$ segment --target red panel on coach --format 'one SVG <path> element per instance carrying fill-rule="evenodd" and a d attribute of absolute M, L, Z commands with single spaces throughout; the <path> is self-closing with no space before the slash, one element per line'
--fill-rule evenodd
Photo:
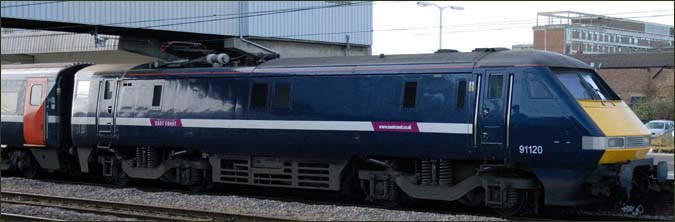
<path fill-rule="evenodd" d="M 23 126 L 23 131 L 25 143 L 27 145 L 33 145 L 44 146 L 44 142 L 45 136 L 44 132 L 45 124 L 45 107 L 44 102 L 47 95 L 46 90 L 47 78 L 28 78 L 27 81 L 24 107 Z"/>

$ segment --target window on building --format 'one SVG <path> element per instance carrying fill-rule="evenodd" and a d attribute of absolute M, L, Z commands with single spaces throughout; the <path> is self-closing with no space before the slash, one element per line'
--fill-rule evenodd
<path fill-rule="evenodd" d="M 465 105 L 466 89 L 466 84 L 467 84 L 466 80 L 460 80 L 458 84 L 456 103 L 456 108 L 461 109 L 463 109 Z"/>
<path fill-rule="evenodd" d="M 42 100 L 42 85 L 40 84 L 36 84 L 31 86 L 30 103 L 30 105 L 34 106 L 38 106 L 41 104 Z"/>
<path fill-rule="evenodd" d="M 268 83 L 254 83 L 252 85 L 250 99 L 250 107 L 253 108 L 263 108 L 267 106 L 268 87 Z"/>
<path fill-rule="evenodd" d="M 275 86 L 274 97 L 272 103 L 273 108 L 289 108 L 290 106 L 290 83 L 277 83 Z"/>
<path fill-rule="evenodd" d="M 414 108 L 416 103 L 416 100 L 417 82 L 405 82 L 403 100 L 403 108 Z"/>
<path fill-rule="evenodd" d="M 494 75 L 490 75 L 489 81 L 488 92 L 488 99 L 493 99 L 500 98 L 502 97 L 503 85 L 503 75 L 500 74 L 496 75 L 492 74 Z"/>
<path fill-rule="evenodd" d="M 629 105 L 632 109 L 635 105 L 638 105 L 645 102 L 646 101 L 646 97 L 644 96 L 631 96 L 630 98 Z"/>
<path fill-rule="evenodd" d="M 152 106 L 153 107 L 159 107 L 161 104 L 162 90 L 162 86 L 160 85 L 155 85 L 153 88 Z"/>

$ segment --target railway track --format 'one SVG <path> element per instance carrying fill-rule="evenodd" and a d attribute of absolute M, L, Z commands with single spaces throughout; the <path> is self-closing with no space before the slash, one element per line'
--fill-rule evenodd
<path fill-rule="evenodd" d="M 139 187 L 134 187 L 147 192 L 165 192 L 169 191 L 193 195 L 207 195 L 211 196 L 234 195 L 242 197 L 290 202 L 299 202 L 307 204 L 313 204 L 343 206 L 365 207 L 405 211 L 410 211 L 445 214 L 462 214 L 491 217 L 502 217 L 486 208 L 478 208 L 432 201 L 420 201 L 419 203 L 409 204 L 403 207 L 387 208 L 338 195 L 332 195 L 321 192 L 314 195 L 310 192 L 304 190 L 297 193 L 293 190 L 270 192 L 264 188 L 251 188 L 239 185 L 225 185 L 226 187 L 216 187 L 216 191 L 212 192 L 195 192 L 187 191 L 178 187 L 159 187 L 155 185 L 144 184 Z M 635 216 L 625 215 L 590 214 L 583 212 L 576 212 L 563 209 L 553 208 L 545 208 L 541 215 L 534 216 L 533 215 L 505 218 L 510 220 L 525 221 L 571 220 L 635 221 L 648 220 L 660 220 L 653 218 L 642 218 Z M 115 189 L 124 188 L 108 184 L 95 182 L 77 182 L 55 179 L 41 180 L 41 181 L 65 184 L 97 186 Z M 228 190 L 224 193 L 217 191 Z"/>
<path fill-rule="evenodd" d="M 40 217 L 26 215 L 7 213 L 0 213 L 0 218 L 4 221 L 66 221 L 64 220 L 50 218 Z"/>
<path fill-rule="evenodd" d="M 234 214 L 218 212 L 186 209 L 154 206 L 126 203 L 67 197 L 50 196 L 35 194 L 1 191 L 2 202 L 9 204 L 19 204 L 45 207 L 49 207 L 106 215 L 143 220 L 174 221 L 183 220 L 188 220 L 192 221 L 199 220 L 238 221 L 266 221 L 293 220 L 289 218 L 275 218 L 249 215 L 239 214 Z"/>

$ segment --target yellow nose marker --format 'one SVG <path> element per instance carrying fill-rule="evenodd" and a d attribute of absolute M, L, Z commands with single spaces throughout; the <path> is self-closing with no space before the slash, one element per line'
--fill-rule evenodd
<path fill-rule="evenodd" d="M 586 112 L 607 137 L 622 136 L 645 136 L 650 134 L 644 125 L 628 106 L 622 101 L 608 101 L 586 100 L 580 100 L 578 101 Z"/>
<path fill-rule="evenodd" d="M 650 148 L 624 148 L 620 149 L 606 149 L 599 161 L 599 164 L 606 164 L 621 163 L 625 162 L 629 160 L 641 159 L 645 158 Z"/>
<path fill-rule="evenodd" d="M 636 136 L 649 136 L 650 133 L 629 107 L 622 101 L 608 101 L 586 100 L 578 100 L 585 111 L 607 137 Z M 630 160 L 641 159 L 646 158 L 649 148 L 647 147 L 636 148 L 626 147 L 627 148 L 606 149 L 599 161 L 600 164 L 604 164 L 621 163 Z"/>

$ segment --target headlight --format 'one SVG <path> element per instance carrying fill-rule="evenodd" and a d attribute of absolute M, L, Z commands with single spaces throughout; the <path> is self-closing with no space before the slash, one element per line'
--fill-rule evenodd
<path fill-rule="evenodd" d="M 623 137 L 609 137 L 607 140 L 607 144 L 608 148 L 623 148 L 625 143 L 625 138 Z"/>

